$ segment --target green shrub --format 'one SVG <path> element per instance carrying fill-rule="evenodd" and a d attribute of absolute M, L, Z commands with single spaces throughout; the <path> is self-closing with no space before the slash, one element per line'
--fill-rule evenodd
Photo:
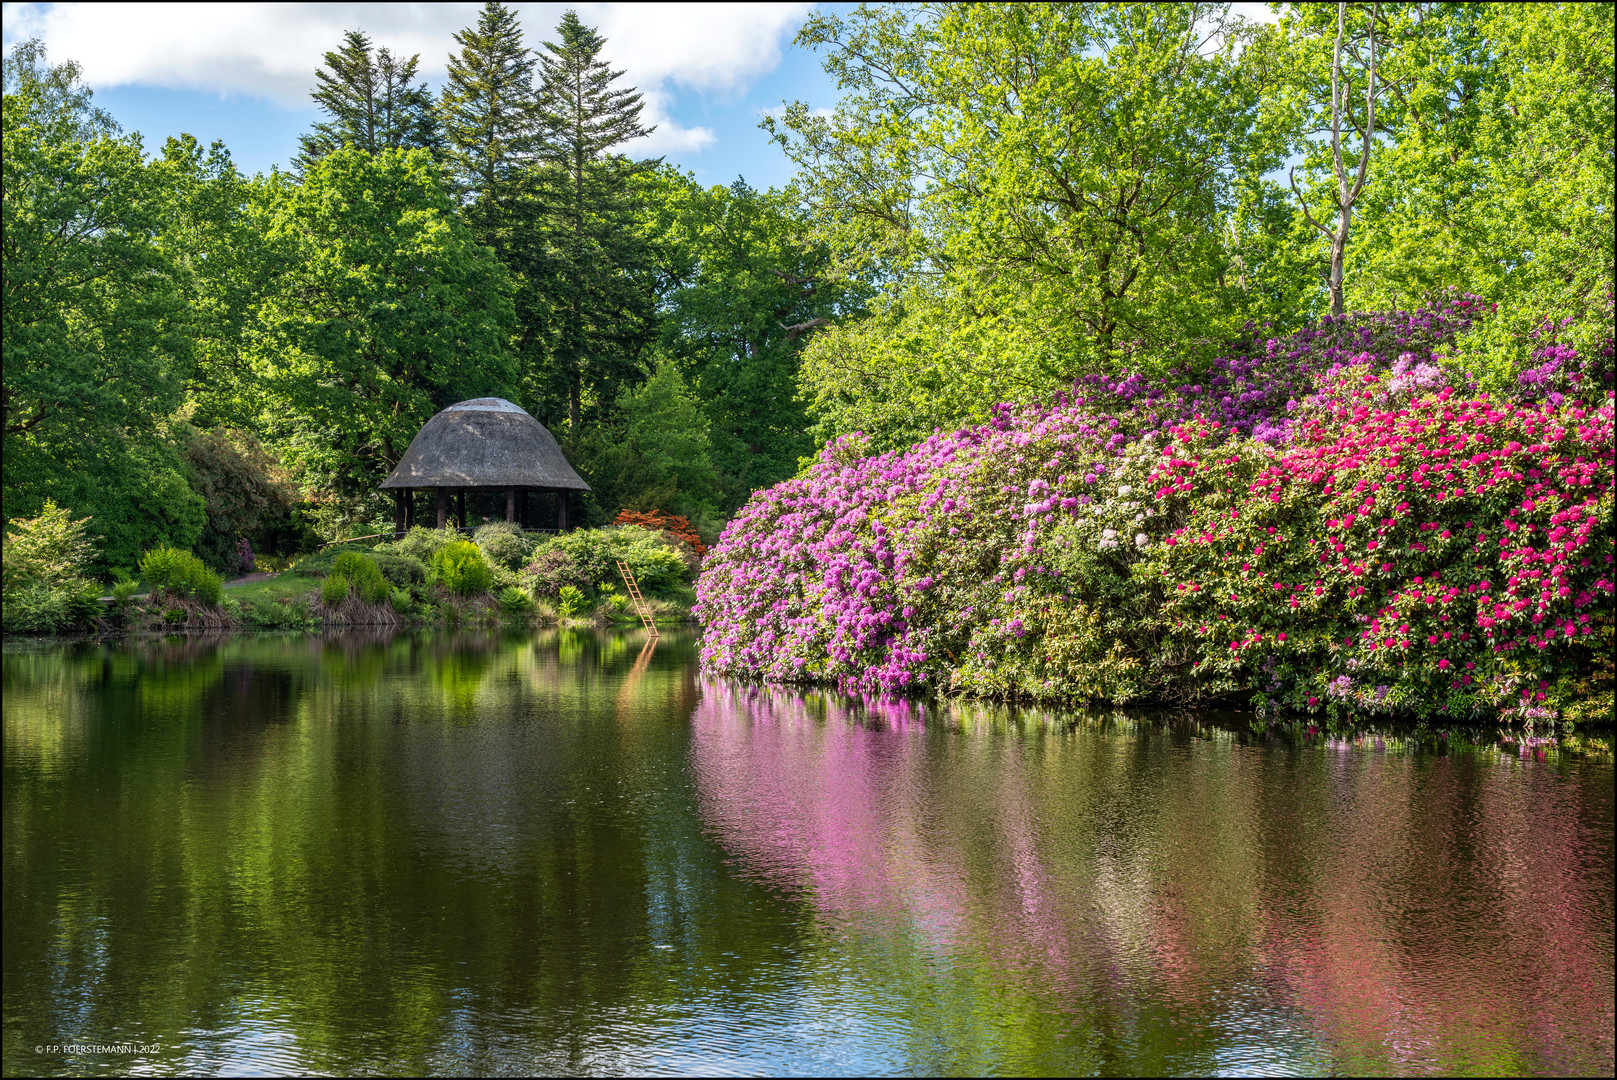
<path fill-rule="evenodd" d="M 577 561 L 566 551 L 547 544 L 536 551 L 531 561 L 521 572 L 534 596 L 555 597 L 562 586 L 586 583 L 586 579 Z"/>
<path fill-rule="evenodd" d="M 492 522 L 479 527 L 472 538 L 492 565 L 514 571 L 519 569 L 527 562 L 535 547 L 535 541 L 524 536 L 517 524 L 506 522 Z"/>
<path fill-rule="evenodd" d="M 345 602 L 349 596 L 352 583 L 346 576 L 336 573 L 329 573 L 323 581 L 321 588 L 321 599 L 326 606 L 331 607 Z"/>
<path fill-rule="evenodd" d="M 493 575 L 479 548 L 471 542 L 457 540 L 443 546 L 433 557 L 432 566 L 438 581 L 456 595 L 467 596 L 487 591 L 493 582 Z"/>
<path fill-rule="evenodd" d="M 558 612 L 561 618 L 568 619 L 574 618 L 582 610 L 585 600 L 583 593 L 572 585 L 562 586 L 558 593 Z"/>
<path fill-rule="evenodd" d="M 165 591 L 177 597 L 188 597 L 208 606 L 217 606 L 222 592 L 222 581 L 219 575 L 210 570 L 202 560 L 189 552 L 171 547 L 158 547 L 147 552 L 141 561 L 141 576 L 154 591 Z"/>
<path fill-rule="evenodd" d="M 374 558 L 367 554 L 355 551 L 346 551 L 332 562 L 331 576 L 342 576 L 351 582 L 354 592 L 367 603 L 380 603 L 389 599 L 392 590 Z"/>
<path fill-rule="evenodd" d="M 112 598 L 121 618 L 127 622 L 133 603 L 134 598 L 140 587 L 140 583 L 123 571 L 115 571 L 116 580 L 112 588 Z"/>
<path fill-rule="evenodd" d="M 534 602 L 528 594 L 519 588 L 513 587 L 507 587 L 499 593 L 499 601 L 503 614 L 513 618 L 525 616 L 531 613 L 534 607 Z"/>
<path fill-rule="evenodd" d="M 406 589 L 396 589 L 391 592 L 390 599 L 391 606 L 396 613 L 405 613 L 412 607 L 412 598 L 410 592 Z"/>
<path fill-rule="evenodd" d="M 10 632 L 49 633 L 88 623 L 100 613 L 100 588 L 85 572 L 96 555 L 87 534 L 88 518 L 73 520 L 66 510 L 47 500 L 39 517 L 11 522 L 5 529 L 0 563 L 3 567 L 3 594 L 0 599 L 0 622 Z"/>
<path fill-rule="evenodd" d="M 430 529 L 415 525 L 399 540 L 379 545 L 377 550 L 414 558 L 424 565 L 429 564 L 435 555 L 446 545 L 456 540 L 457 534 L 450 530 Z"/>
<path fill-rule="evenodd" d="M 632 525 L 602 529 L 584 530 L 561 534 L 538 545 L 523 572 L 536 595 L 555 595 L 564 584 L 586 590 L 620 581 L 616 561 L 627 561 L 642 590 L 648 594 L 671 594 L 690 584 L 692 569 L 681 550 L 660 532 Z"/>
<path fill-rule="evenodd" d="M 338 562 L 344 555 L 357 554 L 372 561 L 384 578 L 394 586 L 403 587 L 424 583 L 427 575 L 426 565 L 416 556 L 401 553 L 387 545 L 379 545 L 375 550 L 355 543 L 329 546 L 297 561 L 293 569 L 299 574 L 318 577 L 331 573 Z"/>
<path fill-rule="evenodd" d="M 394 553 L 374 553 L 372 557 L 384 577 L 395 586 L 406 587 L 425 583 L 427 575 L 427 567 L 423 561 L 413 556 Z"/>

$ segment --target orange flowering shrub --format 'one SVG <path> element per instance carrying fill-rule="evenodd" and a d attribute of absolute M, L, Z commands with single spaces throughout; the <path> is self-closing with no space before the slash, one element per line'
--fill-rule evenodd
<path fill-rule="evenodd" d="M 691 547 L 699 557 L 706 555 L 706 549 L 696 530 L 684 516 L 668 514 L 661 511 L 635 511 L 623 509 L 613 521 L 613 526 L 634 525 L 665 533 Z"/>

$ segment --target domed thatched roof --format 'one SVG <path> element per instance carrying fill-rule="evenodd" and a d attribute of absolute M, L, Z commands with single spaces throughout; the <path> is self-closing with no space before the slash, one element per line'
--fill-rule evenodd
<path fill-rule="evenodd" d="M 570 466 L 550 432 L 522 408 L 501 398 L 478 398 L 457 403 L 436 414 L 421 429 L 381 488 L 505 488 L 512 487 L 586 491 L 591 490 Z"/>

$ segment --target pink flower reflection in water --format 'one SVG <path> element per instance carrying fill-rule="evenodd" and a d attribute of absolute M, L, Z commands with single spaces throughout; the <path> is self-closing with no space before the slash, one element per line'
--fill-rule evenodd
<path fill-rule="evenodd" d="M 1077 1030 L 1137 1024 L 1142 1037 L 1202 1053 L 1214 1042 L 1243 1061 L 1315 1068 L 1321 1052 L 1340 1071 L 1612 1074 L 1611 769 L 1578 770 L 1481 751 L 1471 757 L 1421 758 L 1327 738 L 1286 748 L 1241 746 L 1221 736 L 1178 742 L 1152 734 L 1049 733 L 1031 739 L 992 725 L 929 733 L 918 704 L 876 699 L 851 707 L 835 698 L 708 679 L 693 718 L 691 758 L 705 822 L 745 875 L 805 900 L 833 930 L 880 938 L 898 933 L 935 958 L 1026 992 Z M 1261 1016 L 1308 1044 L 1301 1058 L 1266 1057 L 1269 1039 L 1235 1033 Z"/>

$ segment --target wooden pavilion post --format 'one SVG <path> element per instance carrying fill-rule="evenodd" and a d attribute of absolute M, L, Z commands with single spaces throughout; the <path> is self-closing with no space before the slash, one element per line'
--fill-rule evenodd
<path fill-rule="evenodd" d="M 508 487 L 507 491 L 505 519 L 508 522 L 515 522 L 516 518 L 516 487 Z"/>
<path fill-rule="evenodd" d="M 436 527 L 441 530 L 446 527 L 447 511 L 447 495 L 443 487 L 437 487 L 436 492 Z"/>
<path fill-rule="evenodd" d="M 556 492 L 557 518 L 557 532 L 568 532 L 568 501 L 569 493 L 564 490 Z"/>
<path fill-rule="evenodd" d="M 466 506 L 466 495 L 464 489 L 458 489 L 456 494 L 457 524 L 457 529 L 465 529 L 468 525 Z"/>
<path fill-rule="evenodd" d="M 407 527 L 406 523 L 407 503 L 405 489 L 395 489 L 395 533 L 403 533 Z"/>
<path fill-rule="evenodd" d="M 413 527 L 415 523 L 414 514 L 414 501 L 415 489 L 405 489 L 405 529 L 407 530 Z"/>

